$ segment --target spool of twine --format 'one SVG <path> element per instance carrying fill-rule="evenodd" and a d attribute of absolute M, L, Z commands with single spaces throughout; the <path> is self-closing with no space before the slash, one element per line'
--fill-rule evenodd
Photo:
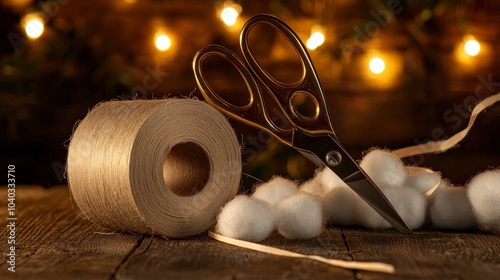
<path fill-rule="evenodd" d="M 201 101 L 185 99 L 117 101 L 101 103 L 92 110 L 78 126 L 72 137 L 68 153 L 67 166 L 68 182 L 72 197 L 84 217 L 100 225 L 117 230 L 144 233 L 150 233 L 172 237 L 187 237 L 202 233 L 214 224 L 219 209 L 236 195 L 241 175 L 241 157 L 239 145 L 233 130 L 225 117 L 215 109 Z"/>

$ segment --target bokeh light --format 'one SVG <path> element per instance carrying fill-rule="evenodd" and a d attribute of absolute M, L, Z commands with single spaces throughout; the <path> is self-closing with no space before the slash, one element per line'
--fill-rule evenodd
<path fill-rule="evenodd" d="M 27 14 L 23 19 L 22 24 L 24 28 L 25 32 L 29 39 L 30 39 L 34 40 L 38 38 L 43 34 L 44 30 L 44 22 L 43 18 L 39 15 L 35 13 L 31 14 Z"/>
<path fill-rule="evenodd" d="M 238 15 L 238 11 L 235 8 L 231 7 L 226 7 L 228 8 L 224 8 L 221 13 L 221 17 L 224 23 L 229 26 L 233 26 L 235 24 L 239 14 Z"/>
<path fill-rule="evenodd" d="M 464 45 L 464 50 L 467 55 L 471 56 L 475 56 L 479 54 L 481 48 L 479 42 L 474 39 L 469 39 Z"/>
<path fill-rule="evenodd" d="M 379 57 L 375 57 L 371 59 L 369 63 L 369 68 L 371 72 L 375 74 L 379 74 L 383 72 L 385 69 L 385 62 Z"/>
<path fill-rule="evenodd" d="M 157 36 L 155 42 L 156 48 L 161 51 L 164 51 L 170 48 L 171 44 L 171 40 L 170 39 L 167 35 L 163 34 Z"/>
<path fill-rule="evenodd" d="M 314 32 L 314 34 L 313 32 L 308 40 L 307 39 L 306 45 L 308 49 L 313 50 L 324 43 L 325 39 L 325 37 L 323 33 L 319 32 Z"/>

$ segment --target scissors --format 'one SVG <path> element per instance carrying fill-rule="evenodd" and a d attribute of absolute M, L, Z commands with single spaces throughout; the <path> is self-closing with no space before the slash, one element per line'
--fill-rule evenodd
<path fill-rule="evenodd" d="M 228 49 L 219 45 L 209 45 L 198 51 L 193 60 L 193 68 L 197 84 L 206 101 L 230 117 L 267 132 L 284 144 L 294 148 L 318 166 L 328 167 L 335 173 L 354 191 L 395 228 L 401 232 L 411 233 L 411 230 L 378 187 L 352 158 L 338 140 L 334 132 L 324 94 L 317 75 L 309 55 L 300 39 L 290 27 L 279 19 L 271 15 L 259 14 L 249 19 L 242 28 L 240 35 L 240 47 L 246 63 Z M 263 69 L 252 53 L 249 44 L 249 32 L 258 24 L 268 25 L 281 33 L 293 47 L 301 59 L 303 73 L 301 78 L 298 82 L 291 84 L 280 82 Z M 231 63 L 237 70 L 243 79 L 250 94 L 248 105 L 240 106 L 234 105 L 217 94 L 209 84 L 203 73 L 203 61 L 210 56 L 218 56 Z M 275 124 L 263 98 L 264 91 L 270 94 L 277 104 L 279 111 L 291 125 L 284 128 Z M 305 115 L 299 112 L 292 101 L 299 96 L 306 97 L 314 103 L 315 109 L 313 114 Z"/>

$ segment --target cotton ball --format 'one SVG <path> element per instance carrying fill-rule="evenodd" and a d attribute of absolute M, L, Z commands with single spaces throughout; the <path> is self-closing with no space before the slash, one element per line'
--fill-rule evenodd
<path fill-rule="evenodd" d="M 383 150 L 373 150 L 366 154 L 360 163 L 361 167 L 377 185 L 390 187 L 392 186 L 397 187 L 401 187 L 405 182 L 407 175 L 404 165 L 400 158 L 395 155 Z"/>
<path fill-rule="evenodd" d="M 389 200 L 401 217 L 411 229 L 416 229 L 422 226 L 425 220 L 426 214 L 427 202 L 423 195 L 414 189 L 409 188 L 389 187 L 383 187 L 383 192 L 387 198 Z M 380 229 L 393 227 L 390 224 L 364 201 L 360 198 L 357 204 L 357 213 L 359 222 L 364 226 L 368 228 Z"/>
<path fill-rule="evenodd" d="M 271 206 L 275 206 L 279 201 L 292 195 L 297 191 L 297 185 L 293 181 L 277 176 L 276 176 L 267 182 L 257 187 L 255 191 L 252 196 L 253 197 L 271 204 Z"/>
<path fill-rule="evenodd" d="M 333 172 L 330 168 L 326 167 L 316 175 L 322 188 L 325 193 L 329 193 L 332 189 L 341 186 L 347 186 L 344 181 Z"/>
<path fill-rule="evenodd" d="M 408 175 L 404 185 L 408 187 L 416 190 L 420 193 L 424 194 L 431 190 L 434 187 L 441 181 L 441 177 L 438 173 L 434 172 L 431 173 L 427 172 L 419 172 L 413 173 Z"/>
<path fill-rule="evenodd" d="M 500 231 L 500 170 L 493 170 L 491 171 L 486 171 L 475 176 L 468 184 L 467 189 L 467 193 L 474 215 L 475 215 L 480 226 L 486 230 L 496 231 Z"/>
<path fill-rule="evenodd" d="M 432 204 L 434 200 L 434 199 L 439 191 L 447 188 L 451 186 L 453 186 L 452 185 L 448 179 L 442 178 L 440 184 L 437 189 L 432 192 L 432 193 L 427 196 L 427 201 L 428 199 L 429 204 Z"/>
<path fill-rule="evenodd" d="M 235 198 L 224 206 L 218 216 L 217 221 L 216 231 L 222 235 L 232 238 L 256 242 L 264 240 L 274 229 L 274 218 L 271 206 L 266 202 L 243 195 L 240 195 Z"/>
<path fill-rule="evenodd" d="M 306 192 L 315 195 L 323 197 L 334 188 L 341 186 L 347 186 L 332 170 L 325 166 L 321 171 L 317 172 L 313 179 L 311 179 L 305 182 L 299 187 L 300 191 Z"/>
<path fill-rule="evenodd" d="M 392 226 L 381 216 L 370 206 L 361 198 L 356 201 L 356 218 L 358 222 L 362 225 L 367 228 L 376 229 L 382 229 L 389 228 Z"/>
<path fill-rule="evenodd" d="M 467 196 L 466 189 L 463 187 L 446 187 L 448 188 L 441 189 L 437 191 L 430 207 L 430 217 L 433 227 L 440 229 L 456 230 L 457 231 L 470 229 L 474 227 L 476 223 L 475 218 L 472 212 Z"/>
<path fill-rule="evenodd" d="M 275 210 L 275 216 L 277 229 L 284 237 L 291 239 L 308 239 L 316 237 L 322 232 L 323 224 L 323 219 L 321 203 L 313 196 L 309 194 L 301 192 L 299 192 L 294 195 L 287 198 L 279 202 Z"/>
<path fill-rule="evenodd" d="M 316 176 L 315 177 L 305 182 L 299 186 L 300 191 L 308 193 L 314 195 L 321 196 L 321 197 L 325 195 L 325 191 L 320 183 L 319 178 L 320 177 Z"/>
<path fill-rule="evenodd" d="M 356 224 L 356 207 L 357 199 L 361 199 L 359 197 L 353 190 L 346 186 L 341 186 L 333 189 L 324 197 L 323 202 L 323 210 L 326 217 L 330 222 L 331 224 L 343 226 L 348 226 Z"/>
<path fill-rule="evenodd" d="M 425 221 L 426 215 L 427 206 L 427 202 L 424 196 L 416 190 L 408 188 L 393 188 L 395 187 L 386 190 L 384 193 L 392 204 L 401 217 L 411 229 L 416 229 L 421 227 Z"/>

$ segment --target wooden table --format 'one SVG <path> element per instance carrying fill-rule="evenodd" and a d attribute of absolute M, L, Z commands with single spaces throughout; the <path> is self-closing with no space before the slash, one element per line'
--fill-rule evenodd
<path fill-rule="evenodd" d="M 189 239 L 171 239 L 155 236 L 120 233 L 95 225 L 79 217 L 72 207 L 67 186 L 59 186 L 48 188 L 29 186 L 16 186 L 16 273 L 10 272 L 5 258 L 9 248 L 7 242 L 9 230 L 2 229 L 0 237 L 0 251 L 4 259 L 0 264 L 0 279 L 247 279 L 500 279 L 500 236 L 478 231 L 462 233 L 421 230 L 411 235 L 401 234 L 393 230 L 367 230 L 360 228 L 327 228 L 320 237 L 310 240 L 287 240 L 276 234 L 266 240 L 265 244 L 297 252 L 347 260 L 385 262 L 393 264 L 396 269 L 395 275 L 338 268 L 314 261 L 274 256 L 221 243 L 203 235 Z M 3 226 L 7 222 L 7 187 L 1 187 L 0 217 Z"/>

